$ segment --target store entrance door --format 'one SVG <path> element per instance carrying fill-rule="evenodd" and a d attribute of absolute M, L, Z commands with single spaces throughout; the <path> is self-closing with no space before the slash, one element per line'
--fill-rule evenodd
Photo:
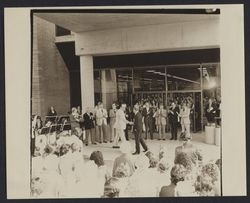
<path fill-rule="evenodd" d="M 178 104 L 182 104 L 181 103 L 184 99 L 189 98 L 192 103 L 191 110 L 190 120 L 191 122 L 191 131 L 194 132 L 194 133 L 202 130 L 202 125 L 203 121 L 202 117 L 203 113 L 201 96 L 201 92 L 200 91 L 188 92 L 181 92 L 177 91 L 179 92 L 168 92 L 167 97 L 167 102 L 168 106 L 170 106 L 170 102 L 174 100 L 177 101 Z"/>

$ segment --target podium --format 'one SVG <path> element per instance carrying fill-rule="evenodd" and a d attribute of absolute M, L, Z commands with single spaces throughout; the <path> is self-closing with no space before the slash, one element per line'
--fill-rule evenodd
<path fill-rule="evenodd" d="M 210 144 L 215 144 L 215 126 L 205 126 L 205 143 Z"/>

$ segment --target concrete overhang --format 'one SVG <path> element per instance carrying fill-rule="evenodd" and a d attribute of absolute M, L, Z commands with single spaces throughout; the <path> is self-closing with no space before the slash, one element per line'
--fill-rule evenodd
<path fill-rule="evenodd" d="M 34 12 L 34 15 L 39 17 L 50 22 L 76 33 L 93 31 L 113 29 L 132 27 L 141 26 L 155 25 L 160 24 L 172 24 L 176 23 L 189 22 L 209 20 L 214 20 L 219 18 L 219 15 L 215 14 L 153 14 L 131 13 L 67 13 L 49 13 L 45 12 L 37 13 Z"/>

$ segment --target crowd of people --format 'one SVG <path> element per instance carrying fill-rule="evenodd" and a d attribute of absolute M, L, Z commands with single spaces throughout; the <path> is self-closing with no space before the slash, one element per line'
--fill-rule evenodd
<path fill-rule="evenodd" d="M 69 122 L 72 129 L 65 131 L 56 131 L 49 135 L 41 133 L 44 126 L 52 125 L 55 121 L 55 117 L 57 113 L 54 107 L 51 107 L 44 124 L 39 116 L 32 116 L 32 140 L 31 144 L 32 152 L 32 166 L 31 193 L 32 197 L 162 197 L 185 196 L 220 196 L 220 159 L 205 163 L 201 152 L 191 143 L 190 124 L 190 113 L 193 104 L 188 99 L 179 104 L 173 100 L 170 107 L 166 109 L 161 102 L 158 106 L 154 106 L 148 101 L 136 103 L 133 108 L 128 108 L 125 103 L 118 105 L 114 103 L 108 112 L 100 101 L 94 109 L 87 107 L 83 113 L 80 107 L 73 107 L 69 117 Z M 177 126 L 181 124 L 181 133 L 180 138 L 183 138 L 184 144 L 176 148 L 174 162 L 169 159 L 167 151 L 164 147 L 159 149 L 159 153 L 154 154 L 146 144 L 144 139 L 154 139 L 153 133 L 158 130 L 159 139 L 166 140 L 166 125 L 169 125 L 171 132 L 171 140 L 177 140 Z M 119 148 L 121 153 L 114 161 L 111 169 L 106 166 L 103 155 L 101 151 L 94 151 L 88 158 L 84 151 L 84 146 L 89 145 L 90 140 L 93 145 L 104 143 L 111 142 L 114 148 Z M 135 150 L 133 153 L 129 139 L 128 130 L 133 130 L 135 141 Z M 140 144 L 144 150 L 141 154 Z M 61 122 L 66 123 L 67 119 Z M 110 125 L 109 132 L 107 126 Z M 144 136 L 141 134 L 144 130 Z"/>
<path fill-rule="evenodd" d="M 49 142 L 44 135 L 38 135 L 36 146 L 38 149 L 32 159 L 31 196 L 39 198 L 92 197 L 104 197 L 108 198 L 119 197 L 164 197 L 187 196 L 220 196 L 220 170 L 221 164 L 220 159 L 207 162 L 204 162 L 202 152 L 195 147 L 190 140 L 184 142 L 184 144 L 176 148 L 174 161 L 170 159 L 166 147 L 160 147 L 158 153 L 153 153 L 149 150 L 136 156 L 132 156 L 131 143 L 126 141 L 120 145 L 120 155 L 117 155 L 111 167 L 106 166 L 105 159 L 101 151 L 93 151 L 90 156 L 86 156 L 84 144 L 79 137 L 77 130 L 73 130 L 71 134 L 67 132 L 62 132 L 59 138 Z"/>

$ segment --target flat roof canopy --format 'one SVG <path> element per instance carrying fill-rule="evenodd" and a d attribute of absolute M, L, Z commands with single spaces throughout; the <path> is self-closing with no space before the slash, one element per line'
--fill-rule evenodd
<path fill-rule="evenodd" d="M 82 10 L 72 12 L 65 10 L 58 11 L 48 10 L 33 11 L 34 15 L 64 28 L 70 30 L 74 32 L 84 32 L 100 30 L 112 29 L 129 27 L 138 26 L 143 26 L 161 24 L 169 24 L 185 22 L 193 21 L 210 20 L 219 18 L 218 12 L 212 13 L 206 13 L 204 9 L 172 9 L 172 13 L 169 13 L 169 8 L 167 13 L 160 12 L 156 13 L 92 13 L 81 13 L 84 11 Z M 166 11 L 161 9 L 160 11 Z M 114 10 L 110 12 L 115 12 Z"/>

